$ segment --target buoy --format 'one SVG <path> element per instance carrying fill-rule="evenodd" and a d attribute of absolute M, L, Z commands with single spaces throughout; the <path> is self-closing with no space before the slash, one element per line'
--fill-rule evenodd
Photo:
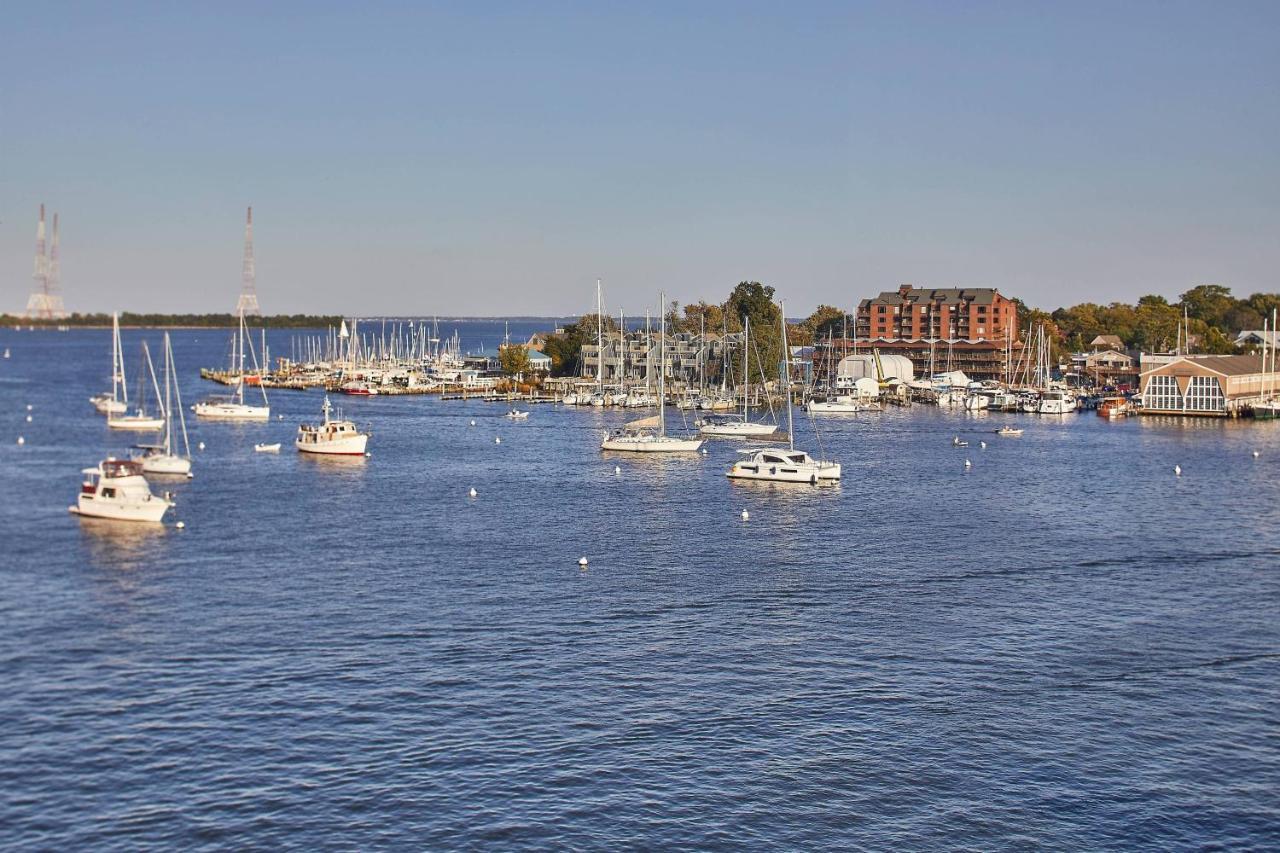
<path fill-rule="evenodd" d="M 964 463 L 964 467 L 967 469 L 971 468 L 972 462 L 968 459 L 966 459 Z"/>
<path fill-rule="evenodd" d="M 364 455 L 365 458 L 371 458 L 371 452 L 366 452 Z"/>
<path fill-rule="evenodd" d="M 501 444 L 501 438 L 496 436 L 495 437 L 495 444 Z"/>
<path fill-rule="evenodd" d="M 1253 451 L 1252 453 L 1252 457 L 1254 458 L 1258 458 L 1259 456 L 1259 451 Z"/>
<path fill-rule="evenodd" d="M 473 426 L 473 428 L 476 424 L 475 420 L 473 418 L 470 422 L 470 426 Z"/>
<path fill-rule="evenodd" d="M 472 486 L 469 491 L 469 497 L 475 498 L 478 494 L 477 490 Z"/>
<path fill-rule="evenodd" d="M 32 416 L 27 414 L 26 418 L 26 422 L 30 423 L 31 421 L 32 423 Z"/>
<path fill-rule="evenodd" d="M 987 447 L 987 443 L 984 441 L 980 441 L 980 448 L 984 449 Z"/>
<path fill-rule="evenodd" d="M 749 513 L 747 509 L 743 509 L 741 513 L 741 520 L 745 521 L 749 520 Z"/>
<path fill-rule="evenodd" d="M 1175 476 L 1181 476 L 1182 470 L 1179 464 L 1175 464 L 1174 469 Z"/>
<path fill-rule="evenodd" d="M 198 449 L 200 450 L 204 450 L 205 448 L 205 444 L 202 440 L 198 445 Z"/>
<path fill-rule="evenodd" d="M 25 444 L 25 440 L 23 436 L 18 436 L 17 440 L 17 444 L 21 446 Z"/>
<path fill-rule="evenodd" d="M 703 455 L 707 455 L 707 450 L 706 448 L 702 448 L 701 452 Z"/>
<path fill-rule="evenodd" d="M 194 474 L 190 472 L 187 472 L 186 477 L 188 479 L 192 479 L 194 478 Z"/>
<path fill-rule="evenodd" d="M 588 566 L 589 562 L 587 556 L 582 556 L 578 561 L 578 565 L 584 568 Z"/>
<path fill-rule="evenodd" d="M 184 529 L 185 527 L 185 522 L 181 521 L 177 521 L 175 525 L 176 528 L 180 529 Z"/>
<path fill-rule="evenodd" d="M 620 466 L 615 465 L 614 471 L 615 475 L 619 475 L 621 474 L 621 470 Z"/>
<path fill-rule="evenodd" d="M 283 416 L 282 414 L 278 414 L 278 420 L 283 420 Z"/>
<path fill-rule="evenodd" d="M 33 410 L 33 406 L 31 404 L 27 404 L 26 409 L 29 412 Z"/>

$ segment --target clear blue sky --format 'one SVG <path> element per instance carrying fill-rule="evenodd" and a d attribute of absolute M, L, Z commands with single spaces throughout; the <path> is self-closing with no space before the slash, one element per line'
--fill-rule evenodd
<path fill-rule="evenodd" d="M 750 3 L 512 4 L 470 3 L 61 4 L 0 3 L 0 308 L 22 308 L 29 288 L 35 214 L 41 200 L 63 215 L 64 295 L 71 310 L 230 310 L 238 293 L 244 207 L 254 205 L 260 297 L 267 312 L 562 314 L 588 310 L 600 275 L 611 307 L 641 313 L 663 287 L 675 300 L 719 299 L 742 278 L 774 284 L 797 315 L 822 302 L 843 306 L 904 281 L 926 286 L 993 286 L 1040 306 L 1178 292 L 1200 282 L 1224 283 L 1239 294 L 1280 288 L 1280 3 Z"/>

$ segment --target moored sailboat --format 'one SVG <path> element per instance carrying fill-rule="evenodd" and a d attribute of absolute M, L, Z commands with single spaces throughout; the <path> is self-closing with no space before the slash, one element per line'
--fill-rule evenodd
<path fill-rule="evenodd" d="M 244 388 L 246 381 L 246 327 L 243 309 L 239 313 L 239 324 L 232 356 L 232 368 L 237 377 L 234 392 L 229 396 L 211 397 L 191 407 L 197 416 L 212 420 L 237 421 L 250 421 L 269 420 L 270 412 L 265 385 L 259 380 L 256 384 L 262 396 L 262 406 L 254 406 L 245 403 Z M 255 352 L 253 356 L 254 376 L 260 376 Z M 247 349 L 252 350 L 251 341 Z"/>
<path fill-rule="evenodd" d="M 191 476 L 191 452 L 182 407 L 170 337 L 167 331 L 164 336 L 165 362 L 165 398 L 163 410 L 164 420 L 164 438 L 160 445 L 141 447 L 145 452 L 141 459 L 143 470 L 148 473 Z M 177 445 L 174 434 L 174 421 L 173 414 L 176 410 L 181 432 L 183 454 L 176 453 Z"/>

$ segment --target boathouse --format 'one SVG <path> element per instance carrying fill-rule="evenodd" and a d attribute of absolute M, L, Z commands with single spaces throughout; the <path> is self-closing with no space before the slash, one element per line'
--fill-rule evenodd
<path fill-rule="evenodd" d="M 1176 357 L 1167 363 L 1155 365 L 1141 373 L 1142 413 L 1206 416 L 1236 416 L 1275 391 L 1276 374 L 1263 373 L 1262 357 L 1253 355 L 1191 355 Z"/>

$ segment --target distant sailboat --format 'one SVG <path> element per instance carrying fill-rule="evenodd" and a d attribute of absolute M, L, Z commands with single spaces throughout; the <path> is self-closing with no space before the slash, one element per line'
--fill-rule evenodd
<path fill-rule="evenodd" d="M 683 439 L 665 435 L 665 374 L 666 370 L 665 347 L 666 340 L 665 325 L 665 293 L 662 297 L 662 323 L 660 339 L 658 415 L 625 424 L 622 428 L 606 436 L 601 445 L 601 450 L 635 452 L 696 452 L 704 442 L 700 439 Z"/>
<path fill-rule="evenodd" d="M 149 414 L 146 409 L 146 384 L 140 376 L 140 380 L 135 387 L 138 391 L 137 404 L 132 413 L 116 414 L 108 413 L 107 422 L 109 428 L 119 430 L 151 431 L 163 429 L 165 422 L 162 411 L 157 415 Z M 143 363 L 151 378 L 151 386 L 155 394 L 158 407 L 160 395 L 152 363 L 145 340 L 142 345 L 144 359 Z"/>
<path fill-rule="evenodd" d="M 749 317 L 744 317 L 743 350 L 743 383 L 742 387 L 743 401 L 741 415 L 712 415 L 702 419 L 699 424 L 701 435 L 728 438 L 740 438 L 759 437 L 771 435 L 777 430 L 772 424 L 750 422 L 749 418 L 748 399 L 749 375 L 749 346 L 750 324 Z"/>
<path fill-rule="evenodd" d="M 239 421 L 247 420 L 258 421 L 269 420 L 270 410 L 264 385 L 259 379 L 258 388 L 262 395 L 263 405 L 253 406 L 245 403 L 244 388 L 246 377 L 246 349 L 253 350 L 251 341 L 246 345 L 247 335 L 244 312 L 240 310 L 238 319 L 239 324 L 232 356 L 232 368 L 236 373 L 236 384 L 234 393 L 228 397 L 212 397 L 193 406 L 196 416 L 212 420 Z M 253 358 L 254 372 L 260 375 L 255 352 Z"/>
<path fill-rule="evenodd" d="M 164 336 L 165 363 L 164 420 L 164 436 L 162 444 L 142 447 L 146 451 L 141 460 L 144 472 L 157 474 L 190 475 L 192 463 L 190 447 L 185 423 L 170 337 L 167 331 Z M 181 435 L 183 454 L 178 456 L 174 432 L 174 421 L 173 414 L 177 412 Z"/>
<path fill-rule="evenodd" d="M 127 409 L 127 386 L 125 382 L 119 331 L 118 313 L 113 313 L 112 356 L 112 366 L 113 388 L 110 394 L 103 393 L 91 398 L 90 401 L 98 412 L 106 415 L 123 414 Z M 121 393 L 123 388 L 123 397 Z"/>

